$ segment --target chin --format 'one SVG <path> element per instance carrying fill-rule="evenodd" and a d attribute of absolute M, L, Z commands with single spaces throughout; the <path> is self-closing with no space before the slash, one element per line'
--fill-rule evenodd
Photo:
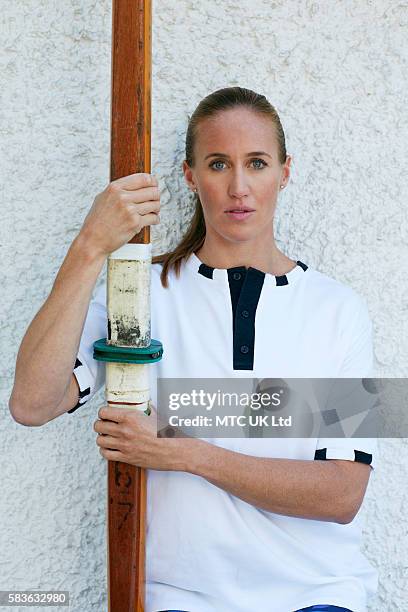
<path fill-rule="evenodd" d="M 254 232 L 253 228 L 238 228 L 234 231 L 231 231 L 231 229 L 228 231 L 217 231 L 225 240 L 236 243 L 245 242 L 255 239 L 254 238 L 259 232 Z"/>

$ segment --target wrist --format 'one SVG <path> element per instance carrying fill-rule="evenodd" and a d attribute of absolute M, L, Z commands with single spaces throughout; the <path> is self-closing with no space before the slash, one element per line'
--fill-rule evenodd
<path fill-rule="evenodd" d="M 88 263 L 103 264 L 107 258 L 107 254 L 105 254 L 94 247 L 90 242 L 88 237 L 81 231 L 76 237 L 71 244 L 70 251 Z"/>
<path fill-rule="evenodd" d="M 211 457 L 216 447 L 212 444 L 200 439 L 194 438 L 186 438 L 184 439 L 180 439 L 180 458 L 183 471 L 199 476 L 205 477 L 206 471 L 211 462 Z"/>

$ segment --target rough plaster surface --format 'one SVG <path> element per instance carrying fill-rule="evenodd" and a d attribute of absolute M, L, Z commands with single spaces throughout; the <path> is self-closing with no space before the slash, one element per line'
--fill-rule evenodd
<path fill-rule="evenodd" d="M 153 115 L 153 169 L 162 187 L 162 224 L 153 228 L 155 253 L 178 241 L 191 211 L 191 201 L 181 171 L 187 116 L 204 95 L 224 85 L 243 85 L 264 93 L 279 111 L 286 132 L 288 152 L 294 156 L 291 183 L 281 195 L 276 227 L 279 246 L 288 254 L 354 287 L 366 298 L 375 326 L 377 376 L 399 377 L 408 375 L 407 186 L 404 169 L 408 143 L 406 103 L 408 3 L 364 0 L 317 2 L 306 0 L 195 2 L 188 0 L 161 0 L 154 4 Z M 7 406 L 18 345 L 28 324 L 50 291 L 55 274 L 93 199 L 107 184 L 109 162 L 110 2 L 90 0 L 21 0 L 14 2 L 1 1 L 2 46 L 0 72 L 2 250 L 1 359 L 1 451 L 2 481 L 0 501 L 0 589 L 69 589 L 73 612 L 99 612 L 106 609 L 105 494 L 105 462 L 97 451 L 92 427 L 102 394 L 82 410 L 38 428 L 25 428 L 11 421 Z M 408 612 L 407 440 L 381 440 L 381 462 L 370 482 L 362 511 L 366 519 L 363 547 L 380 572 L 380 588 L 369 612 Z"/>

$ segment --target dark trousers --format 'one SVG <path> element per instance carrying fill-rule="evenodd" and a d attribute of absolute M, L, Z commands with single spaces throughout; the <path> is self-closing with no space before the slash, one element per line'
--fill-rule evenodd
<path fill-rule="evenodd" d="M 341 607 L 330 605 L 325 605 L 321 604 L 323 605 L 316 605 L 309 607 L 296 611 L 297 612 L 352 612 L 351 610 Z"/>
<path fill-rule="evenodd" d="M 301 609 L 293 612 L 354 612 L 350 610 L 342 607 L 330 605 L 326 605 L 322 604 L 320 605 L 316 605 Z M 189 611 L 173 610 L 169 610 L 165 611 L 159 611 L 162 612 L 187 612 Z"/>

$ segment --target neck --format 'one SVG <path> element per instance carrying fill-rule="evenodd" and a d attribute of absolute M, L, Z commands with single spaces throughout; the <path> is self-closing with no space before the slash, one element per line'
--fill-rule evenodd
<path fill-rule="evenodd" d="M 275 276 L 279 276 L 287 273 L 296 266 L 296 261 L 292 260 L 277 248 L 273 237 L 266 240 L 257 240 L 234 243 L 225 241 L 215 240 L 207 235 L 203 245 L 196 253 L 197 257 L 204 263 L 213 268 L 224 269 L 241 266 L 247 267 L 252 267 Z"/>

